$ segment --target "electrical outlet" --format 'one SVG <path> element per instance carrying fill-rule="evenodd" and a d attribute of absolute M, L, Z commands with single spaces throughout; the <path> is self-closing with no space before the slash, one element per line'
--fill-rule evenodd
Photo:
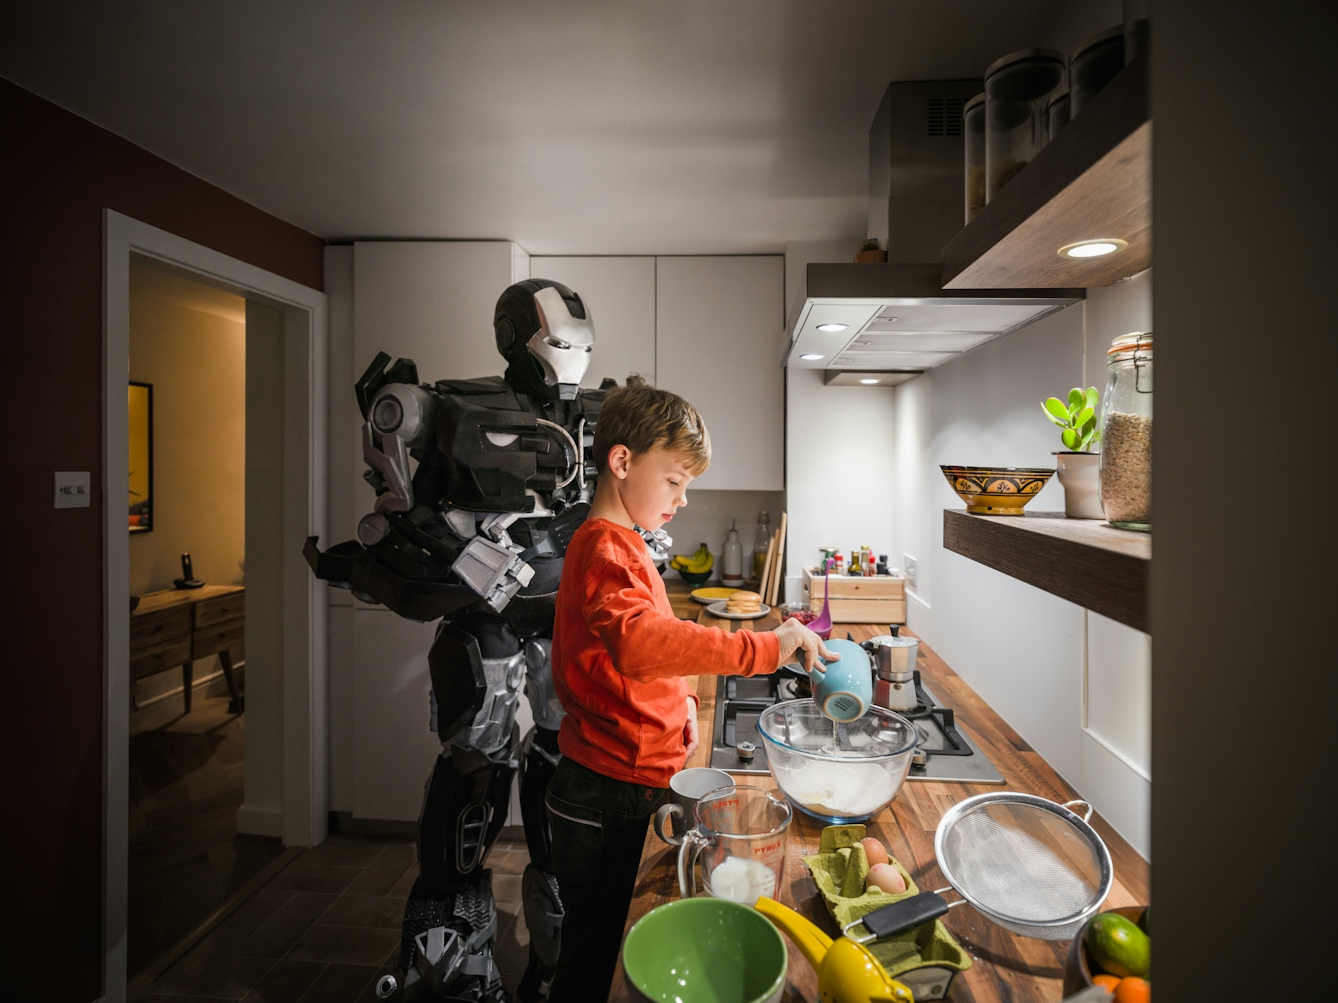
<path fill-rule="evenodd" d="M 917 565 L 917 559 L 909 554 L 903 554 L 903 575 L 908 585 L 913 588 L 918 588 Z"/>

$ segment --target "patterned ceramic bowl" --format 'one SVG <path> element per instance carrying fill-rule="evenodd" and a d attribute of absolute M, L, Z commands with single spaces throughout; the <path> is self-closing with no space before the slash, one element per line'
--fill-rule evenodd
<path fill-rule="evenodd" d="M 968 512 L 977 514 L 1021 516 L 1025 506 L 1041 489 L 1056 471 L 1045 468 L 1016 468 L 939 465 L 952 488 L 966 504 Z"/>

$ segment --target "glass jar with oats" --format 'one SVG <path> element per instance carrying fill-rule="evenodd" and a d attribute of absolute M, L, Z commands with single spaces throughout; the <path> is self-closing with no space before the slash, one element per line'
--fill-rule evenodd
<path fill-rule="evenodd" d="M 1100 498 L 1108 523 L 1118 528 L 1147 532 L 1151 530 L 1151 485 L 1153 373 L 1153 338 L 1151 332 L 1133 332 L 1115 338 L 1108 354 L 1108 380 L 1103 401 L 1101 432 Z"/>

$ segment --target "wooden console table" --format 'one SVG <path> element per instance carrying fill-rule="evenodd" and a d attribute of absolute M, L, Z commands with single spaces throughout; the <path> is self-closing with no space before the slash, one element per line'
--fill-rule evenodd
<path fill-rule="evenodd" d="M 130 619 L 130 666 L 132 682 L 181 666 L 185 712 L 190 712 L 193 680 L 193 661 L 218 653 L 231 698 L 229 711 L 234 714 L 243 713 L 244 701 L 236 686 L 232 650 L 244 642 L 244 586 L 204 586 L 189 590 L 166 590 L 142 595 Z"/>

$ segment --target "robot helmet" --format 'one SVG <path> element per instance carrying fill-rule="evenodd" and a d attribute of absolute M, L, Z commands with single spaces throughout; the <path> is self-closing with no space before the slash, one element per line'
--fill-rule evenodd
<path fill-rule="evenodd" d="M 588 308 L 579 295 L 560 283 L 544 279 L 531 279 L 511 285 L 498 300 L 494 318 L 495 333 L 498 350 L 509 363 L 504 377 L 515 390 L 540 399 L 575 399 L 579 384 L 586 371 L 595 339 L 595 332 Z"/>

